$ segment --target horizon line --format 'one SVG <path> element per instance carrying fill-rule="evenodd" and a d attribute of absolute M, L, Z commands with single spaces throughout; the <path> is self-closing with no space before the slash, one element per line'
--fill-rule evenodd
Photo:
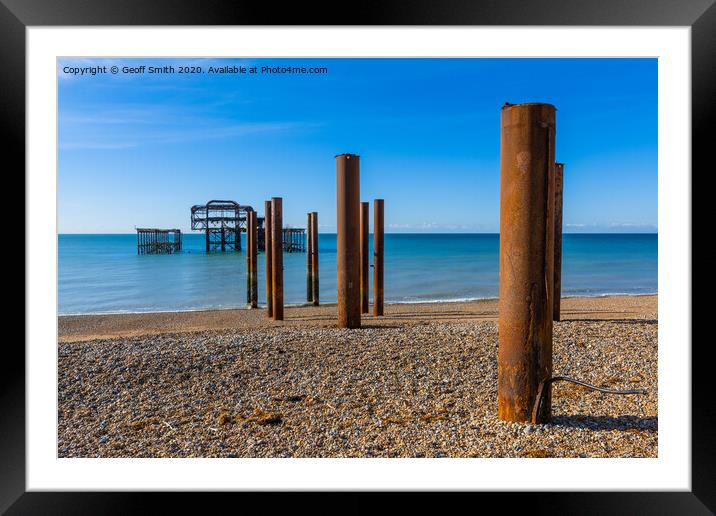
<path fill-rule="evenodd" d="M 384 234 L 429 235 L 475 235 L 479 234 L 490 235 L 499 235 L 501 232 L 473 232 L 463 231 L 441 232 L 415 231 L 404 231 L 400 232 L 392 231 L 385 231 Z M 658 235 L 658 231 L 567 231 L 563 231 L 562 234 L 580 234 L 623 235 L 628 234 L 632 235 L 639 234 L 649 234 Z M 136 235 L 137 232 L 59 232 L 56 235 Z M 204 235 L 204 231 L 187 231 L 181 230 L 183 234 L 200 236 Z M 338 234 L 334 231 L 319 231 L 319 234 Z M 306 229 L 297 227 L 291 229 Z M 166 228 L 154 228 L 157 229 L 168 229 Z M 178 228 L 169 228 L 173 230 Z"/>

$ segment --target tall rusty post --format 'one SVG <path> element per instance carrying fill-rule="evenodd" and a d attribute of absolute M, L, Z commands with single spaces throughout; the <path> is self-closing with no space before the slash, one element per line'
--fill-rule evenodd
<path fill-rule="evenodd" d="M 278 197 L 273 197 L 271 203 L 272 207 L 271 234 L 272 260 L 272 292 L 273 314 L 274 320 L 283 320 L 284 316 L 283 295 L 283 249 L 282 226 L 282 198 Z"/>
<path fill-rule="evenodd" d="M 553 308 L 553 321 L 560 321 L 561 313 L 561 280 L 562 258 L 563 202 L 563 178 L 564 164 L 560 163 L 556 163 L 554 173 L 554 198 L 555 202 L 554 215 L 554 287 L 553 297 L 554 301 Z"/>
<path fill-rule="evenodd" d="M 314 306 L 319 306 L 319 271 L 318 262 L 319 258 L 318 247 L 318 212 L 312 212 L 311 221 L 311 225 L 312 229 L 311 234 L 311 247 L 313 255 L 311 263 L 312 263 L 312 301 Z"/>
<path fill-rule="evenodd" d="M 265 261 L 266 293 L 267 317 L 272 318 L 273 314 L 272 293 L 273 286 L 272 265 L 272 204 L 270 200 L 266 200 L 264 203 L 265 218 L 264 223 Z"/>
<path fill-rule="evenodd" d="M 246 214 L 246 280 L 247 304 L 251 307 L 252 299 L 252 255 L 251 251 L 252 247 L 251 241 L 252 237 L 251 226 L 251 211 L 247 211 Z M 222 242 L 223 240 L 223 233 L 222 235 Z"/>
<path fill-rule="evenodd" d="M 361 303 L 361 313 L 369 313 L 369 282 L 370 278 L 369 273 L 369 202 L 361 202 L 360 225 L 360 252 L 361 272 L 360 281 Z"/>
<path fill-rule="evenodd" d="M 312 245 L 312 233 L 313 229 L 312 220 L 313 215 L 310 211 L 307 215 L 307 225 L 306 252 L 307 256 L 306 279 L 306 299 L 308 303 L 313 302 L 313 267 L 312 262 L 313 258 Z"/>
<path fill-rule="evenodd" d="M 374 199 L 374 231 L 373 236 L 374 258 L 374 269 L 373 273 L 374 277 L 374 316 L 382 316 L 384 312 L 384 199 Z"/>
<path fill-rule="evenodd" d="M 552 329 L 554 250 L 554 191 L 555 107 L 549 104 L 530 103 L 516 105 L 504 104 L 501 116 L 500 255 L 498 380 L 498 413 L 500 420 L 526 422 L 531 420 L 531 414 L 540 383 L 552 376 Z M 548 422 L 551 417 L 551 391 L 547 391 L 537 422 Z"/>
<path fill-rule="evenodd" d="M 337 290 L 338 326 L 344 328 L 357 328 L 361 327 L 360 280 L 360 157 L 353 154 L 341 154 L 336 157 L 337 217 Z"/>
<path fill-rule="evenodd" d="M 251 235 L 251 239 L 249 251 L 251 258 L 251 295 L 250 304 L 251 308 L 258 308 L 258 268 L 257 264 L 258 260 L 258 213 L 252 210 L 250 212 L 250 223 L 249 227 Z"/>

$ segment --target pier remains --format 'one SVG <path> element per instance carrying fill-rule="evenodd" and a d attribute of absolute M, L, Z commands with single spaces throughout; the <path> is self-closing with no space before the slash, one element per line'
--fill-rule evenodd
<path fill-rule="evenodd" d="M 247 211 L 254 211 L 251 206 L 240 206 L 237 202 L 228 200 L 212 200 L 203 205 L 195 205 L 191 207 L 191 229 L 195 231 L 204 231 L 206 238 L 205 248 L 207 252 L 216 250 L 225 251 L 241 251 L 241 244 L 240 233 L 246 231 Z"/>
<path fill-rule="evenodd" d="M 231 200 L 212 200 L 202 205 L 195 205 L 191 207 L 191 229 L 195 231 L 203 231 L 206 236 L 205 248 L 207 252 L 216 251 L 242 251 L 240 234 L 247 232 L 248 213 L 255 211 L 250 205 L 243 205 Z M 306 241 L 305 228 L 284 228 L 282 232 L 283 248 L 284 252 L 306 252 Z M 265 253 L 266 245 L 265 217 L 256 216 L 257 232 L 257 250 Z"/>
<path fill-rule="evenodd" d="M 284 252 L 292 253 L 293 252 L 306 252 L 306 232 L 305 228 L 283 228 L 282 232 L 283 244 L 283 248 Z"/>
<path fill-rule="evenodd" d="M 139 255 L 146 254 L 170 254 L 181 251 L 182 247 L 182 239 L 181 230 L 177 229 L 138 228 L 137 228 L 137 249 Z"/>

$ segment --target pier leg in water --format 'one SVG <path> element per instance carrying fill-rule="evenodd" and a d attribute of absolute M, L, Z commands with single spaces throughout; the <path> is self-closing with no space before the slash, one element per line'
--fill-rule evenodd
<path fill-rule="evenodd" d="M 251 232 L 251 211 L 247 211 L 246 214 L 246 264 L 246 280 L 247 300 L 247 304 L 251 307 L 252 299 L 252 255 L 251 251 L 252 247 L 251 240 L 252 235 Z M 223 242 L 223 229 L 222 231 L 222 244 Z"/>
<path fill-rule="evenodd" d="M 258 258 L 258 216 L 257 212 L 252 210 L 250 213 L 251 215 L 251 225 L 250 229 L 251 233 L 251 246 L 250 250 L 251 258 L 251 308 L 258 308 L 258 268 L 257 264 Z"/>
<path fill-rule="evenodd" d="M 555 201 L 554 220 L 554 288 L 553 297 L 554 301 L 553 308 L 553 321 L 560 321 L 561 303 L 561 280 L 562 258 L 562 239 L 563 219 L 562 215 L 563 209 L 563 178 L 564 164 L 560 163 L 556 163 L 554 173 L 554 197 Z"/>
<path fill-rule="evenodd" d="M 529 103 L 503 106 L 501 117 L 500 247 L 500 254 L 498 380 L 498 413 L 500 420 L 526 422 L 531 421 L 532 411 L 540 383 L 552 376 L 552 329 L 554 254 L 554 188 L 555 108 L 548 104 Z M 551 395 L 547 391 L 537 422 L 549 422 L 551 415 Z"/>
<path fill-rule="evenodd" d="M 361 324 L 360 285 L 360 171 L 360 157 L 353 154 L 341 154 L 336 157 L 337 213 L 337 296 L 338 326 L 342 328 L 359 328 Z"/>
<path fill-rule="evenodd" d="M 266 293 L 267 317 L 272 318 L 273 316 L 272 293 L 272 244 L 272 218 L 271 213 L 272 209 L 270 200 L 264 202 L 265 218 L 264 222 L 265 232 L 265 258 L 266 268 L 265 272 L 266 278 Z"/>
<path fill-rule="evenodd" d="M 373 240 L 374 254 L 373 262 L 374 268 L 373 274 L 374 276 L 374 305 L 373 310 L 374 316 L 382 316 L 384 312 L 384 199 L 374 199 L 374 236 Z"/>
<path fill-rule="evenodd" d="M 361 313 L 369 313 L 369 282 L 370 278 L 369 273 L 369 202 L 361 202 L 360 227 L 360 252 L 361 274 L 360 280 L 361 300 Z"/>
<path fill-rule="evenodd" d="M 318 263 L 319 257 L 318 248 L 318 216 L 317 212 L 312 212 L 311 222 L 312 226 L 311 237 L 311 246 L 313 255 L 312 262 L 312 298 L 314 306 L 319 306 L 319 268 Z"/>
<path fill-rule="evenodd" d="M 283 246 L 282 223 L 282 198 L 278 197 L 274 197 L 271 202 L 272 204 L 272 234 L 271 238 L 272 250 L 272 292 L 273 314 L 274 320 L 283 320 L 284 316 L 283 295 Z"/>
<path fill-rule="evenodd" d="M 313 270 L 312 262 L 313 258 L 312 247 L 312 213 L 307 213 L 307 230 L 306 249 L 307 259 L 306 282 L 306 287 L 307 295 L 306 299 L 308 303 L 313 302 L 313 282 L 312 278 Z"/>

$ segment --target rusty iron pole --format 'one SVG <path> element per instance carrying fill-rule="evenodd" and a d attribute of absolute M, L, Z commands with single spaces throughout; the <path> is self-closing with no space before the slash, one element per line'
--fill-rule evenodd
<path fill-rule="evenodd" d="M 250 228 L 251 234 L 251 246 L 250 250 L 251 258 L 251 308 L 258 308 L 258 247 L 258 212 L 251 210 L 251 224 Z"/>
<path fill-rule="evenodd" d="M 252 247 L 251 240 L 251 211 L 246 211 L 246 278 L 247 300 L 247 304 L 251 307 L 252 299 L 252 255 L 251 251 Z"/>
<path fill-rule="evenodd" d="M 554 173 L 554 197 L 555 201 L 554 218 L 554 285 L 553 297 L 554 301 L 553 310 L 553 321 L 560 321 L 561 313 L 561 280 L 562 258 L 563 203 L 563 178 L 564 164 L 560 163 L 556 163 Z"/>
<path fill-rule="evenodd" d="M 344 328 L 359 328 L 361 324 L 360 285 L 360 235 L 359 231 L 360 221 L 360 157 L 353 154 L 341 154 L 336 157 L 337 215 L 337 288 L 338 326 Z"/>
<path fill-rule="evenodd" d="M 503 106 L 501 117 L 500 252 L 498 379 L 498 413 L 500 420 L 525 422 L 532 421 L 532 411 L 540 383 L 552 376 L 552 331 L 554 248 L 554 198 L 555 108 L 550 104 L 531 103 Z M 547 391 L 538 416 L 538 422 L 548 422 L 551 417 L 551 395 Z"/>
<path fill-rule="evenodd" d="M 369 273 L 369 202 L 361 202 L 360 225 L 360 253 L 361 271 L 360 282 L 361 304 L 361 313 L 369 313 L 369 282 L 370 278 Z"/>
<path fill-rule="evenodd" d="M 270 200 L 266 200 L 264 203 L 265 218 L 264 223 L 265 259 L 266 293 L 267 317 L 272 318 L 273 316 L 272 291 L 272 243 L 272 223 L 271 225 L 272 218 L 271 213 L 272 209 Z"/>
<path fill-rule="evenodd" d="M 312 233 L 313 229 L 312 220 L 313 215 L 310 211 L 307 215 L 307 225 L 306 252 L 307 256 L 306 279 L 306 299 L 308 303 L 313 303 L 313 279 L 312 277 L 313 271 L 312 260 L 313 262 L 312 239 Z"/>
<path fill-rule="evenodd" d="M 319 306 L 319 271 L 318 262 L 319 258 L 318 247 L 318 212 L 312 212 L 311 221 L 312 226 L 311 237 L 311 247 L 313 255 L 311 263 L 312 263 L 312 300 L 314 306 Z"/>
<path fill-rule="evenodd" d="M 374 316 L 382 316 L 384 312 L 384 199 L 374 199 L 374 227 L 373 242 L 374 252 L 373 263 L 374 269 L 373 273 L 374 277 L 374 308 L 373 310 Z"/>
<path fill-rule="evenodd" d="M 283 320 L 284 316 L 283 295 L 283 243 L 282 220 L 282 198 L 278 197 L 273 197 L 271 202 L 272 204 L 272 234 L 271 238 L 272 248 L 272 292 L 273 314 L 274 320 Z"/>

